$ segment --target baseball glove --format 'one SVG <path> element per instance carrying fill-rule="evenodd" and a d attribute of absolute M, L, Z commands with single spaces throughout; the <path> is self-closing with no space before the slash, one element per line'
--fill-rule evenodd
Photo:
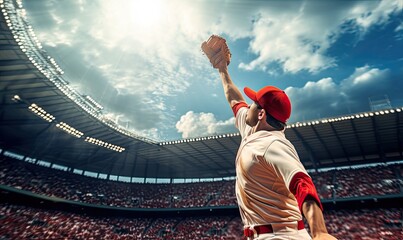
<path fill-rule="evenodd" d="M 226 43 L 225 39 L 217 35 L 212 35 L 208 40 L 203 42 L 201 46 L 201 48 L 204 53 L 210 61 L 213 67 L 215 68 L 219 68 L 222 64 L 226 63 L 227 67 L 230 63 L 231 57 L 232 55 Z"/>

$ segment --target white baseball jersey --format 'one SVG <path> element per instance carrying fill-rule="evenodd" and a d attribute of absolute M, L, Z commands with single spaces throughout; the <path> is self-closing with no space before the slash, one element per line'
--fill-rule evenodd
<path fill-rule="evenodd" d="M 300 161 L 297 153 L 293 145 L 286 139 L 283 131 L 259 131 L 252 134 L 252 128 L 246 124 L 245 120 L 248 108 L 243 107 L 238 110 L 236 117 L 236 127 L 239 129 L 242 139 L 236 158 L 236 195 L 242 220 L 245 226 L 258 225 L 298 221 L 302 219 L 296 198 L 289 190 L 289 185 L 291 180 L 296 173 L 302 172 L 308 175 Z"/>

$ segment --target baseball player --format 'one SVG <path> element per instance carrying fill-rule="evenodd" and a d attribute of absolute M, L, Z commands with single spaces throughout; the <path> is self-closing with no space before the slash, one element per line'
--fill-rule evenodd
<path fill-rule="evenodd" d="M 225 40 L 218 36 L 214 35 L 202 44 L 202 49 L 214 67 L 218 69 L 223 84 L 224 92 L 236 118 L 236 125 L 241 135 L 242 140 L 236 158 L 236 195 L 242 220 L 244 225 L 244 236 L 250 239 L 293 239 L 297 240 L 306 239 L 312 239 L 304 227 L 303 216 L 307 219 L 313 239 L 336 239 L 327 232 L 322 212 L 322 206 L 314 185 L 310 177 L 301 163 L 294 147 L 286 138 L 284 132 L 287 121 L 291 113 L 291 103 L 285 92 L 273 86 L 267 86 L 256 92 L 246 87 L 243 92 L 252 100 L 252 104 L 247 105 L 240 91 L 231 80 L 227 67 L 230 62 L 231 55 Z"/>

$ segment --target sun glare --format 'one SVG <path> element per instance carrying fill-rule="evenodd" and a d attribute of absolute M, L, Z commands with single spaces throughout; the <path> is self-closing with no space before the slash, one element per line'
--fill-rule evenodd
<path fill-rule="evenodd" d="M 151 30 L 155 27 L 160 23 L 163 12 L 162 11 L 162 4 L 161 0 L 132 0 L 128 2 L 128 17 L 130 24 L 134 27 Z"/>
<path fill-rule="evenodd" d="M 108 36 L 108 43 L 112 48 L 128 40 L 132 42 L 135 41 L 146 45 L 150 44 L 150 40 L 158 38 L 163 33 L 168 21 L 170 13 L 168 10 L 168 5 L 162 0 L 119 0 L 114 1 L 102 1 L 102 17 L 100 21 L 96 21 L 101 25 L 93 31 L 100 36 Z"/>

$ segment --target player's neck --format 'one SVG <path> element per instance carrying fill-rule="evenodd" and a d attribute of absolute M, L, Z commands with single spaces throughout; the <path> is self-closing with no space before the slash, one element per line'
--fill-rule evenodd
<path fill-rule="evenodd" d="M 262 131 L 273 131 L 277 130 L 270 125 L 263 119 L 263 120 L 258 121 L 258 122 L 253 128 L 253 132 Z"/>

